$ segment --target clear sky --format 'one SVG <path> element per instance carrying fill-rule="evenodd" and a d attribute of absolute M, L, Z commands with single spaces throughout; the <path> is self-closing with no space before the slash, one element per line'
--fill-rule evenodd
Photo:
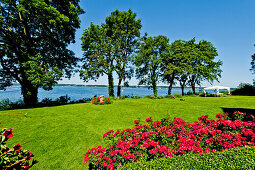
<path fill-rule="evenodd" d="M 77 57 L 81 57 L 83 53 L 81 50 L 81 43 L 80 39 L 84 30 L 89 27 L 90 23 L 99 24 L 103 23 L 105 19 L 113 11 L 117 9 L 121 11 L 130 9 L 137 14 L 137 18 L 140 18 L 142 22 L 142 27 L 141 31 L 142 35 L 147 32 L 149 36 L 166 35 L 172 42 L 179 39 L 184 40 L 189 40 L 195 37 L 197 41 L 204 40 L 211 42 L 216 48 L 219 54 L 215 60 L 223 60 L 222 73 L 222 78 L 220 78 L 220 83 L 214 82 L 213 85 L 220 85 L 234 87 L 238 86 L 241 82 L 252 83 L 252 79 L 255 79 L 255 75 L 250 72 L 251 55 L 255 53 L 255 5 L 255 0 L 81 0 L 80 5 L 87 12 L 80 16 L 81 21 L 81 27 L 76 34 L 76 43 L 69 46 L 75 53 Z M 70 80 L 64 79 L 58 83 L 77 84 L 103 84 L 107 85 L 107 77 L 102 77 L 96 82 L 92 81 L 85 83 L 81 80 L 77 74 Z M 137 81 L 134 77 L 130 82 L 130 85 L 137 85 Z M 203 85 L 207 86 L 211 84 L 205 82 Z M 117 77 L 115 77 L 115 84 L 117 84 Z"/>

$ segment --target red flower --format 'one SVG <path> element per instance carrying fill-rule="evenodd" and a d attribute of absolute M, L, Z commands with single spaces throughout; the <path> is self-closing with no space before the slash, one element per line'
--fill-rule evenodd
<path fill-rule="evenodd" d="M 152 122 L 152 117 L 150 117 L 146 119 L 146 122 Z"/>
<path fill-rule="evenodd" d="M 14 145 L 13 147 L 15 151 L 20 149 L 21 148 L 20 144 L 16 144 L 18 145 Z"/>
<path fill-rule="evenodd" d="M 107 165 L 107 163 L 105 161 L 102 166 L 106 167 Z"/>
<path fill-rule="evenodd" d="M 137 120 L 134 121 L 135 124 L 139 124 L 139 121 Z"/>
<path fill-rule="evenodd" d="M 32 152 L 29 152 L 27 155 L 27 159 L 29 159 L 29 160 L 33 158 L 34 154 L 33 156 Z"/>
<path fill-rule="evenodd" d="M 4 136 L 8 139 L 12 138 L 13 136 L 12 132 L 12 128 L 7 130 L 3 133 L 3 137 Z"/>

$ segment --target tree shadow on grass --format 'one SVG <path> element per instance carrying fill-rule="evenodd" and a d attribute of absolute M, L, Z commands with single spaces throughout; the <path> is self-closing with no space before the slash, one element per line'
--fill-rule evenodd
<path fill-rule="evenodd" d="M 238 111 L 249 114 L 250 115 L 254 115 L 255 117 L 255 109 L 240 108 L 224 108 L 222 107 L 223 112 L 225 112 L 226 114 L 226 112 L 231 115 L 235 112 Z"/>

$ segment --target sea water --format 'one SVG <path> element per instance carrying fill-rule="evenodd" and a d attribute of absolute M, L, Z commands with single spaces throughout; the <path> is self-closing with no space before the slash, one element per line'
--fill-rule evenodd
<path fill-rule="evenodd" d="M 40 101 L 43 99 L 48 98 L 54 100 L 55 100 L 61 96 L 65 96 L 67 95 L 72 100 L 76 100 L 86 98 L 90 98 L 94 96 L 105 95 L 103 96 L 108 96 L 108 87 L 94 86 L 85 86 L 63 85 L 65 86 L 58 85 L 53 88 L 53 90 L 47 91 L 46 91 L 41 88 L 39 88 L 38 93 L 38 100 Z M 0 101 L 7 98 L 12 102 L 23 100 L 23 98 L 21 94 L 21 89 L 20 85 L 14 85 L 10 87 L 5 88 L 7 89 L 5 90 L 0 90 Z M 129 96 L 127 97 L 138 96 L 143 97 L 147 95 L 153 95 L 153 90 L 145 87 L 122 87 L 121 90 L 121 96 Z M 158 96 L 161 95 L 167 95 L 168 89 L 167 87 L 159 87 L 158 90 Z M 181 88 L 179 88 L 173 87 L 172 92 L 172 94 L 181 94 Z M 193 91 L 189 87 L 185 88 L 185 93 Z M 117 89 L 115 86 L 114 91 L 116 97 L 117 94 Z M 199 92 L 200 88 L 196 88 L 196 92 Z"/>

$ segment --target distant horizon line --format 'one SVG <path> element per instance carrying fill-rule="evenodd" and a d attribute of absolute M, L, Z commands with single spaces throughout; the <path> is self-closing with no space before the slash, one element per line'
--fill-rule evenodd
<path fill-rule="evenodd" d="M 81 84 L 73 84 L 62 83 L 54 85 L 57 86 L 76 86 L 91 87 L 108 87 L 108 85 L 99 85 L 91 84 L 87 85 Z M 146 85 L 131 85 L 127 86 L 121 85 L 121 87 L 132 88 L 147 88 L 150 86 Z M 170 86 L 166 85 L 160 85 L 156 87 L 163 88 L 167 88 Z M 181 86 L 172 86 L 172 88 L 181 88 Z M 205 88 L 205 86 L 197 86 L 196 89 L 199 88 Z M 191 88 L 191 86 L 185 86 L 185 88 Z M 16 84 L 12 84 L 15 85 L 21 85 L 18 83 L 14 83 Z M 116 87 L 119 85 L 114 85 L 114 87 Z M 229 87 L 232 88 L 237 88 L 235 87 Z"/>

